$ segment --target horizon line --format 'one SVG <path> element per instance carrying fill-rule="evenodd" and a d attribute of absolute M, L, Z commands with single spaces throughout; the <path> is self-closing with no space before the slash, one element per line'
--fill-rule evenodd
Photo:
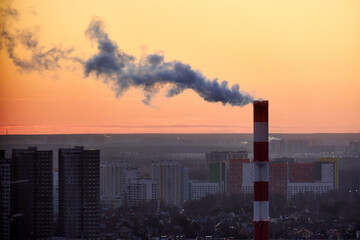
<path fill-rule="evenodd" d="M 222 132 L 206 133 L 196 132 L 192 133 L 170 132 L 168 133 L 155 132 L 151 133 L 46 133 L 40 134 L 42 133 L 26 134 L 27 133 L 21 134 L 22 133 L 16 134 L 0 134 L 0 136 L 31 136 L 52 135 L 141 135 L 139 134 L 148 135 L 155 134 L 159 135 L 174 134 L 188 135 L 195 134 L 205 135 L 209 134 L 218 135 L 222 134 L 226 135 L 235 134 L 249 134 L 253 135 L 253 132 L 237 132 L 229 133 L 225 132 L 221 133 Z M 360 134 L 360 132 L 307 132 L 303 133 L 289 132 L 284 133 L 283 131 L 282 133 L 276 132 L 269 132 L 269 134 L 295 134 L 299 135 L 322 134 Z"/>

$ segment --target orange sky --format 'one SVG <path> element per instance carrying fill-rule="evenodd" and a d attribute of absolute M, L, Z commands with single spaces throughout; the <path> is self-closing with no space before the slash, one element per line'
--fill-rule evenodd
<path fill-rule="evenodd" d="M 1 1 L 1 7 L 10 6 L 18 10 L 19 15 L 16 20 L 6 20 L 13 32 L 23 29 L 35 32 L 44 51 L 55 46 L 74 49 L 74 55 L 86 58 L 96 53 L 96 44 L 87 39 L 84 33 L 92 18 L 96 16 L 103 20 L 110 38 L 116 42 L 123 51 L 139 59 L 143 53 L 163 52 L 166 61 L 178 60 L 190 65 L 211 79 L 227 80 L 230 84 L 239 83 L 241 88 L 259 98 L 268 99 L 270 106 L 270 132 L 283 133 L 352 132 L 360 132 L 360 0 L 333 1 L 329 0 L 307 1 L 299 0 L 205 1 L 170 1 L 166 0 L 146 1 L 137 0 L 127 1 L 69 1 Z M 118 99 L 109 86 L 93 76 L 85 79 L 82 66 L 68 61 L 60 61 L 62 67 L 54 70 L 24 72 L 14 65 L 4 47 L 0 51 L 0 134 L 33 134 L 92 133 L 239 133 L 252 131 L 252 106 L 238 107 L 224 106 L 220 103 L 207 103 L 191 90 L 172 98 L 166 98 L 164 90 L 155 96 L 152 103 L 154 107 L 145 106 L 141 101 L 143 97 L 141 89 L 131 89 Z M 26 49 L 18 47 L 15 54 L 26 59 L 30 55 Z"/>

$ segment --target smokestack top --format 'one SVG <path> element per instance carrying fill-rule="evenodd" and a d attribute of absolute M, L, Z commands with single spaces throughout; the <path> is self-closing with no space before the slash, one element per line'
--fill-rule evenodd
<path fill-rule="evenodd" d="M 254 101 L 254 122 L 268 122 L 268 100 L 261 100 L 263 101 L 256 100 L 258 101 Z"/>
<path fill-rule="evenodd" d="M 267 100 L 257 100 L 252 103 L 256 104 L 268 104 L 269 101 Z"/>

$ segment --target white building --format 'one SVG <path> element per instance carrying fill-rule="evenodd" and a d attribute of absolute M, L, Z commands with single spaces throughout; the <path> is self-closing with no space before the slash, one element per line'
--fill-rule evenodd
<path fill-rule="evenodd" d="M 299 193 L 309 192 L 313 192 L 315 194 L 321 194 L 331 190 L 334 189 L 333 184 L 334 183 L 324 182 L 313 182 L 309 183 L 305 182 L 300 182 L 302 183 L 288 183 L 287 199 L 288 198 L 289 199 L 293 196 Z"/>
<path fill-rule="evenodd" d="M 321 182 L 326 183 L 331 183 L 333 184 L 333 188 L 335 188 L 336 182 L 336 173 L 335 169 L 336 167 L 335 163 L 322 163 L 321 166 Z"/>
<path fill-rule="evenodd" d="M 143 201 L 156 200 L 156 183 L 150 179 L 141 179 L 139 169 L 132 167 L 129 163 L 123 162 L 107 162 L 109 163 L 104 163 L 100 166 L 101 178 L 101 203 L 104 205 L 111 205 L 115 207 L 119 207 L 120 205 L 125 204 L 133 205 Z"/>
<path fill-rule="evenodd" d="M 125 198 L 125 202 L 126 200 L 127 204 L 131 205 L 146 201 L 156 200 L 156 183 L 151 179 L 140 179 L 140 178 L 135 180 L 129 181 L 126 185 Z"/>
<path fill-rule="evenodd" d="M 242 193 L 247 194 L 252 194 L 253 192 L 254 173 L 254 166 L 253 162 L 249 163 L 243 163 L 243 171 L 242 178 L 243 176 L 242 183 Z"/>
<path fill-rule="evenodd" d="M 125 183 L 135 175 L 137 172 L 131 171 L 126 174 L 127 170 L 131 169 L 131 164 L 124 162 L 108 162 L 100 164 L 100 192 L 101 198 L 118 198 L 119 196 L 123 196 L 125 189 Z M 133 177 L 137 179 L 137 176 Z"/>
<path fill-rule="evenodd" d="M 220 186 L 220 184 L 219 183 L 209 182 L 190 182 L 189 185 L 190 185 L 191 193 L 191 200 L 195 200 L 200 199 L 208 195 L 215 195 L 219 194 Z"/>

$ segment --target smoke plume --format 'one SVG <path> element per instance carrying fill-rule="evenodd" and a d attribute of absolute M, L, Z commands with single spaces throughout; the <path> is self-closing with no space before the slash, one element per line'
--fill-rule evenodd
<path fill-rule="evenodd" d="M 9 7 L 5 8 L 0 8 L 0 50 L 4 47 L 10 58 L 16 66 L 20 67 L 21 70 L 28 71 L 32 71 L 53 70 L 61 67 L 59 62 L 63 59 L 81 62 L 81 60 L 74 57 L 70 57 L 70 53 L 72 53 L 73 49 L 63 49 L 60 47 L 55 47 L 46 50 L 43 46 L 40 45 L 37 37 L 34 31 L 14 29 L 10 27 L 11 23 L 19 17 L 17 10 Z M 26 58 L 21 58 L 16 54 L 16 50 L 21 48 L 29 53 L 30 57 Z"/>
<path fill-rule="evenodd" d="M 94 75 L 110 85 L 115 92 L 118 98 L 131 87 L 136 87 L 142 89 L 144 94 L 143 103 L 150 106 L 152 98 L 163 87 L 167 87 L 167 97 L 172 97 L 178 95 L 187 89 L 191 89 L 208 102 L 220 102 L 225 105 L 228 104 L 234 106 L 243 106 L 253 101 L 253 96 L 241 90 L 238 84 L 235 84 L 230 87 L 227 81 L 218 82 L 218 79 L 209 79 L 203 75 L 200 71 L 194 69 L 189 65 L 176 60 L 167 62 L 162 54 L 155 53 L 144 56 L 138 61 L 132 56 L 123 52 L 114 41 L 111 40 L 105 31 L 103 22 L 97 19 L 93 19 L 86 31 L 86 34 L 90 40 L 96 41 L 98 52 L 86 60 L 74 56 L 73 49 L 64 49 L 60 47 L 54 47 L 50 49 L 41 46 L 34 31 L 24 30 L 17 30 L 11 26 L 12 22 L 20 16 L 15 9 L 9 7 L 5 8 L 0 8 L 0 50 L 4 48 L 15 65 L 24 71 L 33 71 L 54 70 L 61 67 L 61 60 L 69 60 L 76 63 L 80 63 L 84 68 L 85 76 Z M 19 49 L 27 52 L 30 57 L 24 58 L 19 53 Z"/>
<path fill-rule="evenodd" d="M 270 141 L 281 141 L 282 139 L 275 137 L 269 136 L 268 139 Z"/>
<path fill-rule="evenodd" d="M 243 106 L 253 101 L 253 97 L 249 94 L 240 90 L 239 85 L 234 83 L 230 88 L 227 81 L 223 81 L 219 83 L 217 79 L 210 80 L 189 65 L 176 60 L 170 62 L 166 62 L 163 55 L 159 54 L 152 54 L 144 56 L 139 62 L 135 62 L 135 58 L 121 51 L 116 43 L 112 41 L 104 30 L 104 24 L 99 20 L 93 19 L 86 31 L 87 36 L 92 40 L 97 42 L 98 53 L 89 58 L 84 64 L 86 77 L 94 73 L 98 78 L 103 78 L 106 82 L 110 81 L 117 96 L 121 96 L 123 92 L 127 90 L 131 87 L 137 87 L 143 89 L 145 98 L 142 100 L 145 104 L 150 105 L 152 97 L 164 86 L 168 84 L 167 97 L 172 97 L 181 93 L 187 89 L 192 89 L 205 100 L 209 102 L 220 102 L 223 104 L 229 104 L 233 106 Z"/>

